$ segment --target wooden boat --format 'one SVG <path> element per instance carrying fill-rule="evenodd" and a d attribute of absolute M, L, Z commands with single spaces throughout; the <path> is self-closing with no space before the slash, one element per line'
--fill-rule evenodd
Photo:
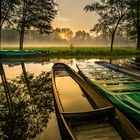
<path fill-rule="evenodd" d="M 93 62 L 88 62 L 90 63 L 81 63 L 77 64 L 78 70 L 79 68 L 79 73 L 91 86 L 95 88 L 97 92 L 105 97 L 118 107 L 121 111 L 126 114 L 129 119 L 133 121 L 133 122 L 140 130 L 140 81 L 135 79 L 134 78 L 130 76 L 105 67 Z"/>
<path fill-rule="evenodd" d="M 41 57 L 37 56 L 39 57 L 36 56 L 32 57 L 34 56 L 30 57 L 17 57 L 7 58 L 3 57 L 5 58 L 0 58 L 0 63 L 5 63 L 20 64 L 21 62 L 25 63 L 32 62 L 36 63 L 37 62 L 46 62 L 44 63 L 48 62 L 49 64 L 50 58 L 51 57 L 47 57 L 39 56 Z"/>
<path fill-rule="evenodd" d="M 97 61 L 96 63 L 100 64 L 101 65 L 105 66 L 114 70 L 116 70 L 124 73 L 134 77 L 135 78 L 139 80 L 140 80 L 140 71 L 132 69 L 133 68 L 125 68 L 125 67 L 110 63 L 102 61 Z"/>
<path fill-rule="evenodd" d="M 138 63 L 131 63 L 130 66 L 132 69 L 136 69 L 136 70 L 140 71 L 140 64 Z"/>
<path fill-rule="evenodd" d="M 18 58 L 29 57 L 27 58 L 33 57 L 48 56 L 49 55 L 49 51 L 39 50 L 0 50 L 0 58 Z"/>
<path fill-rule="evenodd" d="M 78 73 L 77 73 L 72 69 L 68 66 L 62 63 L 56 63 L 52 68 L 52 82 L 54 97 L 56 113 L 61 134 L 63 140 L 93 140 L 100 139 L 104 140 L 117 139 L 115 140 L 125 139 L 127 140 L 140 138 L 140 133 L 128 120 L 124 115 L 109 102 L 102 96 L 100 95 L 80 77 Z"/>

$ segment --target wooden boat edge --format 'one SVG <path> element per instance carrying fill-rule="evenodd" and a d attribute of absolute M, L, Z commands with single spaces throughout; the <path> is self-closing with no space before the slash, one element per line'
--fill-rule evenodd
<path fill-rule="evenodd" d="M 123 132 L 121 132 L 123 129 L 126 134 L 130 135 L 130 133 L 132 137 L 136 138 L 140 138 L 140 133 L 129 121 L 126 117 L 125 118 L 123 114 L 122 116 L 122 114 L 119 110 L 115 108 L 116 118 L 116 119 L 118 122 L 119 123 L 124 124 L 122 125 L 127 125 L 125 128 L 127 130 L 124 130 L 124 128 L 125 127 L 120 126 L 119 125 L 118 130 L 121 134 Z M 63 113 L 63 111 L 61 107 L 60 107 L 61 105 L 59 101 L 59 99 L 56 95 L 55 92 L 56 92 L 58 91 L 54 91 L 54 93 L 55 98 L 58 109 L 58 113 L 59 112 L 62 119 L 66 128 L 67 128 L 67 130 L 71 136 L 73 140 L 75 140 L 75 138 L 69 129 L 65 120 L 65 116 L 63 116 L 67 113 Z M 53 90 L 56 90 L 54 78 L 54 73 L 52 68 L 52 82 Z M 75 71 L 73 70 L 68 66 L 62 63 L 57 63 L 53 65 L 61 64 L 65 65 L 68 69 L 69 67 L 71 71 L 75 73 Z M 78 75 L 79 78 L 81 78 L 77 73 L 75 74 Z M 112 107 L 112 105 L 109 101 L 109 105 L 111 105 Z M 122 127 L 120 130 L 119 131 L 119 127 Z M 93 88 L 93 87 L 90 86 L 90 88 L 94 89 Z M 118 119 L 118 115 L 122 117 L 120 117 Z M 125 139 L 129 139 L 129 137 L 128 135 L 128 138 Z M 116 126 L 119 124 L 115 124 Z M 103 98 L 105 97 L 100 96 Z M 83 79 L 82 80 L 85 82 Z M 121 118 L 123 119 L 120 119 Z"/>

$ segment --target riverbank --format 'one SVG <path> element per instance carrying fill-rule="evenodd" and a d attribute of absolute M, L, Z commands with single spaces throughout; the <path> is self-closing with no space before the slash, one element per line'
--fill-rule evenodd
<path fill-rule="evenodd" d="M 48 50 L 50 52 L 50 56 L 59 56 L 57 57 L 62 56 L 110 56 L 110 48 L 106 47 L 51 47 L 35 48 L 29 47 L 25 49 L 29 50 L 33 50 L 37 49 L 42 50 Z M 140 55 L 140 51 L 136 50 L 136 48 L 124 47 L 120 47 L 118 48 L 114 48 L 113 51 L 112 56 L 123 56 L 136 55 Z M 17 51 L 17 48 L 6 48 L 4 49 L 12 50 L 16 49 Z"/>

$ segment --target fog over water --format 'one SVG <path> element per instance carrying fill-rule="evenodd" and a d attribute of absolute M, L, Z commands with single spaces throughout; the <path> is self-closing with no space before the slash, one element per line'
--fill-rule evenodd
<path fill-rule="evenodd" d="M 37 41 L 33 41 L 35 42 L 30 42 L 26 43 L 25 41 L 24 46 L 24 48 L 40 48 L 55 47 L 71 47 L 71 45 L 74 47 L 110 47 L 110 43 L 105 43 L 89 42 L 81 42 L 83 41 L 79 42 L 81 41 L 77 42 L 62 42 L 64 43 L 56 42 L 47 42 Z M 17 42 L 11 42 L 13 43 L 7 42 L 2 42 L 1 45 L 0 49 L 1 47 L 1 49 L 12 48 L 17 48 L 18 50 L 19 46 L 19 43 Z M 128 43 L 126 44 L 122 44 L 120 43 L 114 44 L 114 47 L 133 47 L 136 45 L 132 42 L 131 44 L 131 41 L 128 45 Z"/>

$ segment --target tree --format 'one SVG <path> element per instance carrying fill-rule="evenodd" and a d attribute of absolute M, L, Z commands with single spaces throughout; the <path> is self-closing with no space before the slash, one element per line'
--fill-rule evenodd
<path fill-rule="evenodd" d="M 67 41 L 71 40 L 73 36 L 73 31 L 69 28 L 61 28 L 60 34 L 59 35 L 63 38 L 61 39 L 65 39 Z"/>
<path fill-rule="evenodd" d="M 2 34 L 1 39 L 1 43 L 2 41 L 5 42 L 16 42 L 18 39 L 18 33 L 16 29 L 14 28 L 8 29 L 10 28 L 5 28 L 7 29 L 2 29 L 1 32 L 1 36 Z"/>
<path fill-rule="evenodd" d="M 58 40 L 56 41 L 61 40 L 60 35 L 59 35 L 61 31 L 61 29 L 59 28 L 57 28 L 53 30 L 51 35 L 53 40 Z"/>
<path fill-rule="evenodd" d="M 77 31 L 76 33 L 75 31 L 75 36 L 74 37 L 76 40 L 85 41 L 90 39 L 90 34 L 88 32 L 82 31 Z"/>
<path fill-rule="evenodd" d="M 136 13 L 137 17 L 136 15 L 137 23 L 137 49 L 140 50 L 140 1 L 138 0 L 136 2 Z"/>
<path fill-rule="evenodd" d="M 15 17 L 16 10 L 16 6 L 20 4 L 20 0 L 1 0 L 1 21 L 0 26 L 2 29 L 3 25 L 8 26 L 12 25 L 14 21 Z"/>
<path fill-rule="evenodd" d="M 50 73 L 44 72 L 40 73 L 38 76 L 34 76 L 34 74 L 32 73 L 26 72 L 26 68 L 24 64 L 22 63 L 23 74 L 19 76 L 15 77 L 15 79 L 7 80 L 6 77 L 5 72 L 3 68 L 3 64 L 1 62 L 0 65 L 0 74 L 2 81 L 0 81 L 0 87 L 1 91 L 0 102 L 1 107 L 0 112 L 0 117 L 1 135 L 1 139 L 9 139 L 16 140 L 21 139 L 23 140 L 28 139 L 32 139 L 34 138 L 43 131 L 45 126 L 47 126 L 48 122 L 50 118 L 50 114 L 54 111 L 54 106 L 52 100 L 53 100 L 52 95 L 51 81 L 50 77 Z"/>
<path fill-rule="evenodd" d="M 53 30 L 53 38 L 58 40 L 61 39 L 68 41 L 72 39 L 73 35 L 73 31 L 69 28 L 57 28 Z"/>
<path fill-rule="evenodd" d="M 0 42 L 1 40 L 1 32 L 3 27 L 8 27 L 14 24 L 16 10 L 16 6 L 20 4 L 20 0 L 1 0 L 1 5 L 0 6 L 1 10 L 0 15 L 1 18 L 0 19 L 1 19 L 0 24 Z"/>
<path fill-rule="evenodd" d="M 55 0 L 33 0 L 35 1 L 29 0 L 23 0 L 21 4 L 18 8 L 18 17 L 17 19 L 18 27 L 20 30 L 20 50 L 24 49 L 23 48 L 23 44 L 24 40 L 25 31 L 32 29 L 32 28 L 37 31 L 41 33 L 42 34 L 47 33 L 47 34 L 51 32 L 52 29 L 51 24 L 53 20 L 54 19 L 57 12 L 56 8 L 57 4 L 53 1 Z"/>
<path fill-rule="evenodd" d="M 92 30 L 92 31 L 96 31 L 98 33 L 106 34 L 111 36 L 111 54 L 112 56 L 113 46 L 114 40 L 117 29 L 121 22 L 122 21 L 125 19 L 125 16 L 127 12 L 127 8 L 125 0 L 100 0 L 100 2 L 95 2 L 89 5 L 85 6 L 84 10 L 86 11 L 90 11 L 90 12 L 94 11 L 100 16 L 98 22 L 94 27 Z"/>
<path fill-rule="evenodd" d="M 137 49 L 140 50 L 140 0 L 129 0 L 127 1 L 128 9 L 129 9 L 128 12 L 126 19 L 126 21 L 124 27 L 125 27 L 124 29 L 126 30 L 127 34 L 130 39 L 136 39 L 137 41 Z"/>
<path fill-rule="evenodd" d="M 109 43 L 110 39 L 109 38 L 106 34 L 101 34 L 97 36 L 94 38 L 94 41 L 95 43 L 100 45 L 103 44 L 105 45 Z"/>

